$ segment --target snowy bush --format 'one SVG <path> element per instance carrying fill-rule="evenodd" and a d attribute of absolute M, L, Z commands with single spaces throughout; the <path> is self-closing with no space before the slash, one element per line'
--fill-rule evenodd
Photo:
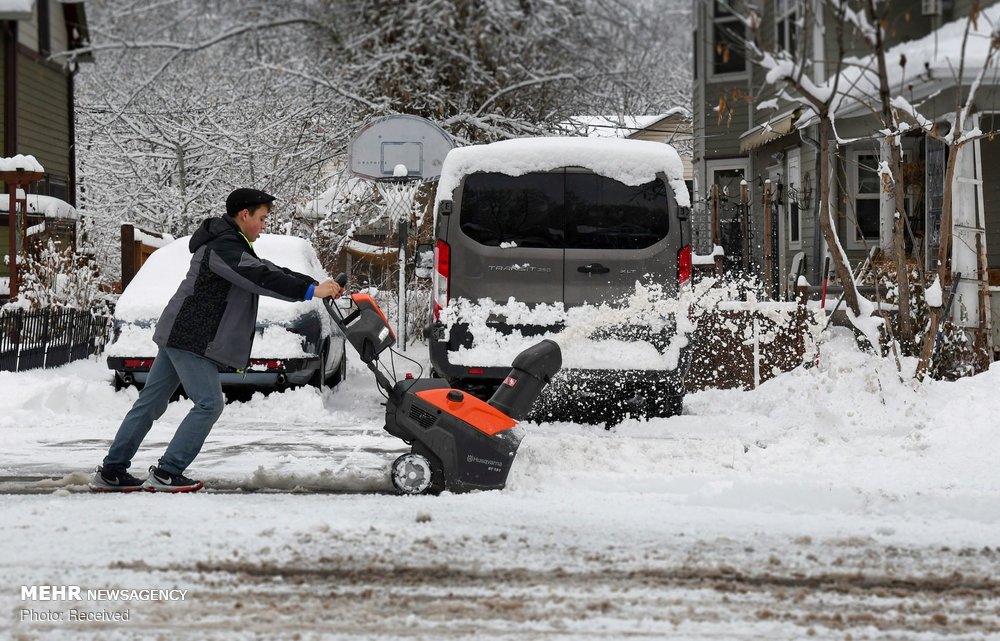
<path fill-rule="evenodd" d="M 105 292 L 104 283 L 96 264 L 87 257 L 79 255 L 71 248 L 61 249 L 50 239 L 22 258 L 19 274 L 21 280 L 17 298 L 8 305 L 32 309 L 45 308 L 73 308 L 83 310 L 104 311 Z"/>

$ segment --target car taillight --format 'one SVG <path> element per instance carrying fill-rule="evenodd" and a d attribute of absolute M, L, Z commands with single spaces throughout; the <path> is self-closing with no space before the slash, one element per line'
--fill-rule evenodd
<path fill-rule="evenodd" d="M 250 359 L 249 369 L 254 370 L 284 370 L 284 364 L 282 360 L 274 359 Z"/>
<path fill-rule="evenodd" d="M 153 363 L 154 359 L 124 359 L 124 365 L 125 369 L 150 369 Z"/>
<path fill-rule="evenodd" d="M 678 278 L 678 284 L 683 285 L 690 281 L 692 273 L 692 254 L 690 245 L 682 247 L 678 252 L 678 266 L 677 270 Z"/>
<path fill-rule="evenodd" d="M 441 310 L 448 305 L 450 294 L 449 286 L 450 268 L 450 247 L 444 240 L 438 240 L 435 246 L 434 255 L 433 294 L 433 315 L 435 320 L 439 320 Z"/>
<path fill-rule="evenodd" d="M 473 367 L 474 368 L 468 368 L 468 371 L 467 369 L 469 375 L 481 375 L 485 374 L 485 370 L 486 369 Z"/>

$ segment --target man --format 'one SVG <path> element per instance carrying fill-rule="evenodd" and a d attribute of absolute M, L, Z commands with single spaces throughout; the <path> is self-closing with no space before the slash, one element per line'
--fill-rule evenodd
<path fill-rule="evenodd" d="M 142 489 L 157 492 L 186 492 L 201 489 L 204 484 L 184 476 L 184 472 L 199 453 L 211 429 L 223 411 L 224 403 L 218 365 L 243 370 L 248 364 L 254 335 L 259 294 L 293 302 L 340 295 L 342 287 L 330 279 L 318 284 L 310 277 L 275 265 L 255 255 L 253 244 L 265 227 L 274 197 L 259 190 L 242 188 L 232 192 L 226 199 L 226 215 L 205 220 L 188 243 L 192 256 L 188 273 L 158 320 L 153 339 L 159 348 L 145 385 L 131 410 L 127 413 L 108 452 L 89 487 L 96 492 L 128 492 Z M 162 415 L 179 384 L 195 405 L 179 425 L 166 450 L 144 481 L 132 476 L 127 469 L 153 422 Z"/>

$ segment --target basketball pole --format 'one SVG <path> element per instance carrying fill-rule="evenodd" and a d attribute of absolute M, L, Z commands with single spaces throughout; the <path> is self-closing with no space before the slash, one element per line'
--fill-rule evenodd
<path fill-rule="evenodd" d="M 398 285 L 397 326 L 399 335 L 401 339 L 400 344 L 401 349 L 405 354 L 407 347 L 407 336 L 406 313 L 407 302 L 406 291 L 406 253 L 409 223 L 408 215 L 399 217 L 398 226 L 399 241 L 398 262 L 399 274 Z"/>
<path fill-rule="evenodd" d="M 418 181 L 410 178 L 408 169 L 405 164 L 399 163 L 393 167 L 393 176 L 376 182 L 386 187 L 378 189 L 386 203 L 385 212 L 391 220 L 396 220 L 398 239 L 398 279 L 396 327 L 398 340 L 397 344 L 402 352 L 406 352 L 407 332 L 406 260 L 409 229 L 409 219 L 412 214 Z"/>

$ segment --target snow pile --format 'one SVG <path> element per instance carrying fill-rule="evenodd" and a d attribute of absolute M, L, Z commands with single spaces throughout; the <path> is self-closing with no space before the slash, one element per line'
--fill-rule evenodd
<path fill-rule="evenodd" d="M 145 245 L 159 249 L 166 246 L 176 239 L 170 234 L 165 233 L 160 237 L 145 233 L 138 229 L 134 229 L 133 234 L 134 241 L 139 242 Z"/>
<path fill-rule="evenodd" d="M 838 328 L 827 337 L 818 367 L 795 370 L 772 379 L 755 390 L 710 390 L 687 395 L 685 415 L 668 419 L 626 420 L 603 438 L 600 431 L 562 423 L 528 427 L 507 488 L 516 491 L 581 491 L 585 488 L 624 492 L 630 489 L 673 494 L 684 505 L 817 515 L 890 513 L 912 519 L 914 511 L 929 519 L 947 517 L 1000 520 L 1000 481 L 995 473 L 995 431 L 986 417 L 1000 411 L 1000 400 L 994 392 L 1000 381 L 1000 366 L 974 378 L 921 384 L 911 380 L 916 359 L 905 359 L 903 375 L 897 375 L 892 362 L 859 350 L 852 334 Z"/>
<path fill-rule="evenodd" d="M 690 206 L 689 196 L 683 178 L 683 165 L 675 149 L 668 144 L 648 141 L 609 139 L 543 137 L 507 140 L 485 145 L 476 145 L 454 149 L 446 156 L 438 186 L 435 207 L 435 221 L 439 201 L 451 199 L 463 176 L 478 172 L 495 172 L 513 176 L 520 176 L 528 173 L 549 171 L 563 167 L 581 167 L 631 186 L 637 186 L 654 180 L 659 172 L 665 174 L 680 207 Z"/>
<path fill-rule="evenodd" d="M 785 373 L 754 390 L 711 390 L 687 395 L 685 415 L 645 422 L 629 418 L 612 431 L 564 423 L 528 424 L 505 492 L 395 500 L 433 510 L 435 522 L 447 511 L 457 520 L 482 512 L 485 504 L 519 513 L 527 505 L 536 505 L 541 515 L 572 502 L 602 521 L 620 501 L 634 502 L 644 524 L 690 520 L 728 536 L 746 534 L 746 529 L 803 531 L 875 522 L 887 532 L 913 538 L 958 520 L 979 532 L 995 528 L 1000 519 L 1000 480 L 995 473 L 995 427 L 985 418 L 1000 413 L 1000 367 L 960 382 L 913 382 L 914 359 L 904 359 L 904 372 L 898 377 L 891 361 L 858 350 L 853 334 L 838 329 L 827 336 L 818 367 Z M 304 388 L 228 405 L 192 470 L 218 489 L 342 491 L 389 491 L 388 465 L 407 446 L 384 433 L 381 400 L 370 377 L 353 361 L 347 383 L 331 392 Z M 88 466 L 97 463 L 137 393 L 132 388 L 115 394 L 105 365 L 90 359 L 47 371 L 0 373 L 0 432 L 6 445 L 0 456 L 0 476 L 23 478 L 55 477 L 44 486 L 25 480 L 31 491 L 80 491 Z M 171 404 L 136 457 L 136 469 L 155 461 L 191 404 L 183 400 Z M 388 498 L 368 496 L 351 499 L 357 507 Z M 236 506 L 235 499 L 208 495 L 217 506 Z"/>

